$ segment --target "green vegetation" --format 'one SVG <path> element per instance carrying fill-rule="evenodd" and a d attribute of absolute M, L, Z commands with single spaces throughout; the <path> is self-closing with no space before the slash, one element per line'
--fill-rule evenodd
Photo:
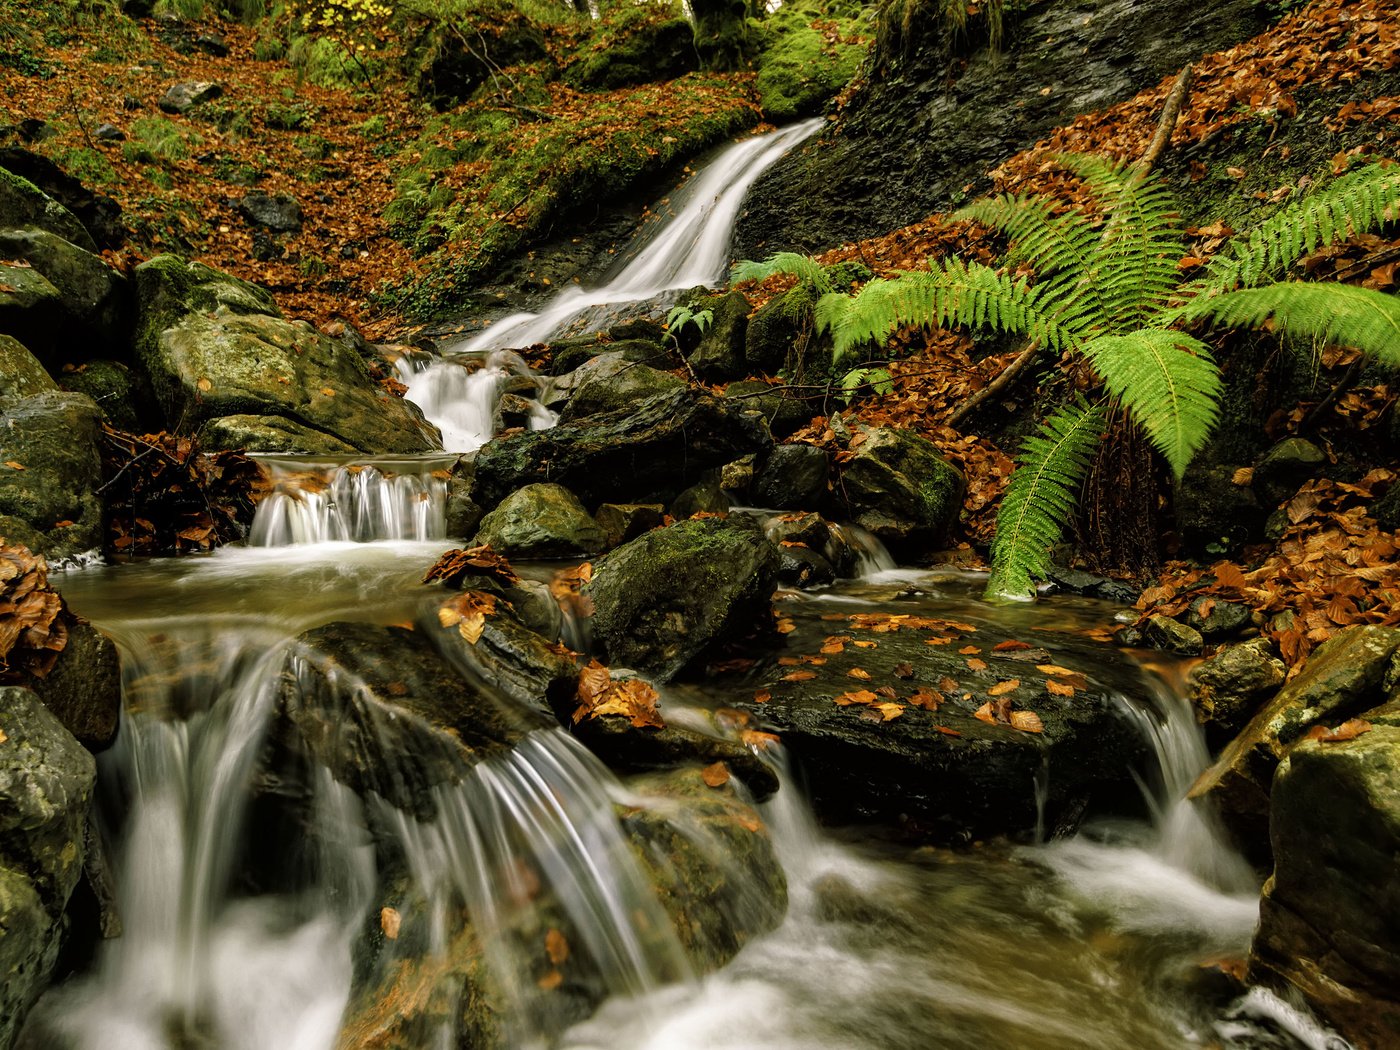
<path fill-rule="evenodd" d="M 204 139 L 199 134 L 175 122 L 162 117 L 141 117 L 132 122 L 129 129 L 129 139 L 123 145 L 123 157 L 131 163 L 161 165 L 175 163 L 188 158 L 192 147 L 202 146 Z"/>
<path fill-rule="evenodd" d="M 1400 170 L 1373 165 L 1360 169 L 1230 242 L 1201 279 L 1182 285 L 1176 265 L 1182 251 L 1172 200 L 1159 181 L 1097 158 L 1065 155 L 1060 162 L 1080 177 L 1106 210 L 1101 221 L 1045 198 L 1006 195 L 980 202 L 956 214 L 1003 231 L 1012 242 L 1006 272 L 952 258 L 932 263 L 929 270 L 870 282 L 854 297 L 831 292 L 817 306 L 818 327 L 832 332 L 837 354 L 872 340 L 882 341 L 900 325 L 985 327 L 1025 336 L 1030 347 L 1079 355 L 1101 379 L 1104 391 L 1096 402 L 1079 397 L 1056 411 L 1024 445 L 999 513 L 987 594 L 1002 599 L 1029 598 L 1050 567 L 1050 552 L 1076 508 L 1080 489 L 1111 414 L 1121 411 L 1144 432 L 1178 479 L 1209 435 L 1219 409 L 1221 378 L 1206 344 L 1172 325 L 1206 319 L 1232 326 L 1260 326 L 1266 321 L 1297 334 L 1359 348 L 1389 365 L 1400 366 L 1400 298 L 1359 288 L 1294 282 L 1244 288 L 1273 278 L 1306 254 L 1382 224 L 1400 213 Z M 1013 275 L 1022 266 L 1035 270 L 1036 283 Z"/>
<path fill-rule="evenodd" d="M 762 110 L 771 120 L 784 121 L 815 114 L 854 77 L 868 49 L 871 26 L 861 5 L 840 0 L 799 0 L 783 6 L 753 29 L 762 43 L 756 85 Z"/>

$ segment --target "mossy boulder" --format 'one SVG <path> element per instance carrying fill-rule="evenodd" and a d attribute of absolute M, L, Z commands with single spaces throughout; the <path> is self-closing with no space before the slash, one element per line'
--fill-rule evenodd
<path fill-rule="evenodd" d="M 48 230 L 31 227 L 19 229 L 0 229 L 0 258 L 23 261 L 57 290 L 64 323 L 56 330 L 37 332 L 27 344 L 54 369 L 57 365 L 99 357 L 120 357 L 127 353 L 133 316 L 129 281 L 95 254 Z M 23 325 L 25 331 L 35 326 Z"/>
<path fill-rule="evenodd" d="M 89 233 L 69 210 L 30 181 L 13 173 L 4 166 L 0 166 L 0 229 L 12 229 L 35 227 L 51 232 L 86 251 L 95 252 L 97 247 Z"/>
<path fill-rule="evenodd" d="M 0 261 L 0 328 L 21 342 L 52 368 L 57 368 L 56 341 L 68 316 L 61 292 L 52 282 L 31 267 L 16 262 Z"/>
<path fill-rule="evenodd" d="M 83 395 L 55 391 L 9 402 L 0 411 L 0 516 L 10 516 L 28 524 L 39 537 L 39 545 L 31 548 L 53 560 L 75 557 L 100 547 L 102 539 L 101 504 L 96 492 L 102 481 L 98 436 L 102 416 L 91 399 Z"/>
<path fill-rule="evenodd" d="M 766 622 L 778 566 L 777 550 L 753 520 L 735 517 L 692 519 L 649 532 L 611 552 L 594 564 L 593 578 L 588 590 L 595 608 L 592 627 L 612 663 L 637 670 L 666 682 L 703 650 L 721 640 L 752 631 Z"/>
<path fill-rule="evenodd" d="M 656 5 L 609 8 L 595 30 L 592 45 L 580 50 L 581 58 L 565 67 L 563 75 L 566 83 L 583 90 L 611 90 L 628 85 L 673 79 L 700 67 L 690 23 L 677 11 L 671 12 Z"/>
<path fill-rule="evenodd" d="M 834 18 L 826 8 L 831 5 L 799 2 L 784 5 L 763 23 L 765 39 L 755 85 L 764 114 L 771 121 L 782 122 L 816 114 L 852 79 L 866 53 L 867 41 L 860 36 L 863 26 L 856 18 Z"/>
<path fill-rule="evenodd" d="M 1400 1042 L 1400 845 L 1400 727 L 1392 709 L 1386 720 L 1354 739 L 1333 743 L 1304 740 L 1280 763 L 1273 785 L 1270 826 L 1274 858 L 1273 874 L 1265 886 L 1250 962 L 1250 980 L 1293 987 L 1355 1046 L 1380 1048 Z"/>
<path fill-rule="evenodd" d="M 474 544 L 488 544 L 494 549 L 510 556 L 529 558 L 545 558 L 595 554 L 607 544 L 604 531 L 569 490 L 557 484 L 538 483 L 525 486 L 508 496 L 481 520 Z"/>
<path fill-rule="evenodd" d="M 927 549 L 943 541 L 960 512 L 965 483 L 962 474 L 948 463 L 930 442 L 912 432 L 898 428 L 882 427 L 855 431 L 850 447 L 854 454 L 842 467 L 836 489 L 843 512 L 853 521 L 887 543 Z"/>
<path fill-rule="evenodd" d="M 477 453 L 473 497 L 485 507 L 493 507 L 512 491 L 529 483 L 552 482 L 565 486 L 588 505 L 603 502 L 666 502 L 698 480 L 706 471 L 771 445 L 771 437 L 761 419 L 742 407 L 711 396 L 683 390 L 658 395 L 621 410 L 589 416 L 545 430 L 492 440 Z"/>
<path fill-rule="evenodd" d="M 7 685 L 0 690 L 0 812 L 0 1045 L 10 1046 L 30 1007 L 47 985 L 59 952 L 65 906 L 82 873 L 88 811 L 95 779 L 94 760 L 31 691 Z"/>
<path fill-rule="evenodd" d="M 1262 637 L 1222 647 L 1211 657 L 1192 668 L 1188 678 L 1190 694 L 1198 722 L 1203 724 L 1211 750 L 1221 749 L 1241 731 L 1255 712 L 1279 690 L 1286 678 L 1286 667 L 1273 651 L 1271 643 Z"/>
<path fill-rule="evenodd" d="M 816 413 L 817 409 L 813 402 L 798 392 L 782 384 L 771 384 L 758 380 L 748 379 L 728 384 L 724 392 L 724 398 L 734 400 L 736 404 L 760 414 L 775 437 L 785 437 L 807 425 Z"/>
<path fill-rule="evenodd" d="M 238 449 L 248 452 L 336 455 L 353 454 L 360 450 L 346 440 L 282 416 L 239 414 L 210 419 L 199 428 L 198 437 L 201 447 L 212 449 Z"/>
<path fill-rule="evenodd" d="M 438 108 L 444 110 L 467 100 L 499 69 L 547 60 L 548 56 L 542 28 L 517 8 L 500 0 L 486 0 L 474 5 L 469 23 L 450 16 L 425 21 L 417 38 L 407 42 L 404 52 L 410 67 L 407 71 L 419 94 Z"/>
<path fill-rule="evenodd" d="M 126 364 L 113 360 L 99 359 L 85 362 L 59 373 L 60 386 L 63 390 L 88 396 L 95 402 L 109 424 L 118 429 L 139 433 L 155 431 L 156 426 L 147 426 L 146 399 L 138 387 L 130 369 Z"/>
<path fill-rule="evenodd" d="M 750 304 L 743 292 L 731 291 L 724 294 L 703 299 L 695 304 L 695 312 L 710 311 L 711 319 L 687 356 L 691 366 L 702 378 L 712 382 L 737 378 L 744 373 L 745 351 Z"/>
<path fill-rule="evenodd" d="M 377 387 L 362 357 L 342 341 L 321 334 L 305 323 L 283 320 L 265 291 L 235 278 L 171 256 L 160 256 L 138 267 L 135 273 L 138 305 L 136 360 L 169 427 L 192 428 L 206 421 L 228 416 L 276 416 L 321 433 L 365 453 L 416 453 L 440 448 L 437 429 L 425 422 L 417 408 Z"/>
<path fill-rule="evenodd" d="M 671 374 L 644 364 L 628 361 L 623 352 L 610 352 L 592 358 L 583 364 L 572 374 L 570 399 L 559 416 L 561 422 L 567 422 L 598 413 L 624 409 L 649 397 L 685 389 L 684 381 Z"/>
<path fill-rule="evenodd" d="M 58 390 L 58 386 L 43 366 L 20 341 L 9 335 L 0 333 L 0 402 Z"/>

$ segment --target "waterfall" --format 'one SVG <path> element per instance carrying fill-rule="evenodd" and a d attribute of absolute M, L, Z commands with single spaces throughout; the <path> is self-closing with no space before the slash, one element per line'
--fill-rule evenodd
<path fill-rule="evenodd" d="M 449 473 L 456 456 L 436 456 L 351 462 L 281 455 L 258 457 L 272 476 L 273 489 L 258 505 L 248 542 L 251 546 L 268 547 L 339 542 L 440 539 L 446 536 L 446 509 Z"/>
<path fill-rule="evenodd" d="M 759 176 L 794 146 L 814 134 L 824 122 L 815 117 L 764 136 L 753 137 L 727 147 L 675 195 L 676 214 L 657 229 L 641 235 L 616 273 L 596 288 L 570 287 L 559 291 L 540 311 L 511 314 L 448 349 L 444 359 L 422 368 L 408 363 L 401 365 L 409 399 L 441 430 L 445 449 L 470 453 L 496 434 L 497 407 L 504 382 L 519 371 L 517 356 L 501 357 L 499 352 L 546 341 L 594 307 L 651 300 L 669 291 L 720 284 L 724 279 L 733 229 L 746 195 Z M 529 425 L 536 430 L 553 424 L 553 415 L 541 407 L 531 412 Z"/>

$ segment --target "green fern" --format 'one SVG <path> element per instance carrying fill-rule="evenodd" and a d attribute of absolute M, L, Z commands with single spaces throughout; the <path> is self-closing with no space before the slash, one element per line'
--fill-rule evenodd
<path fill-rule="evenodd" d="M 1328 344 L 1339 344 L 1361 348 L 1388 366 L 1400 368 L 1400 297 L 1349 285 L 1288 282 L 1252 289 L 1242 289 L 1193 303 L 1192 314 L 1234 327 L 1258 327 L 1270 321 L 1278 328 Z"/>
<path fill-rule="evenodd" d="M 1220 375 L 1207 345 L 1184 333 L 1165 329 L 1145 328 L 1123 335 L 1102 335 L 1083 346 L 1083 352 L 1104 380 L 1104 385 L 1123 405 L 1168 462 L 1178 480 L 1215 425 L 1222 385 Z"/>
<path fill-rule="evenodd" d="M 1090 404 L 1081 397 L 1050 415 L 1037 434 L 1027 437 L 999 509 L 996 535 L 992 547 L 992 570 L 986 589 L 988 596 L 1011 600 L 1026 600 L 1034 597 L 1036 579 L 1045 578 L 1050 568 L 1050 549 L 1058 542 L 1077 505 L 1079 489 L 1101 441 L 1105 424 L 1104 406 Z"/>
<path fill-rule="evenodd" d="M 752 280 L 763 280 L 775 274 L 787 274 L 795 277 L 801 282 L 808 283 L 820 296 L 834 291 L 832 281 L 825 268 L 811 257 L 793 252 L 780 252 L 762 261 L 745 260 L 735 264 L 731 271 L 731 284 Z"/>
<path fill-rule="evenodd" d="M 1344 175 L 1320 190 L 1286 207 L 1254 229 L 1231 240 L 1212 262 L 1203 278 L 1182 289 L 1184 295 L 1195 298 L 1226 292 L 1277 276 L 1294 262 L 1324 246 L 1342 242 L 1356 234 L 1400 219 L 1400 167 L 1371 164 Z"/>

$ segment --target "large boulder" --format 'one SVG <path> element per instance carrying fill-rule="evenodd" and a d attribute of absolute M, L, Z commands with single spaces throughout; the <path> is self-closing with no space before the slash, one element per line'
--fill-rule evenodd
<path fill-rule="evenodd" d="M 438 813 L 437 789 L 461 783 L 479 762 L 505 753 L 530 731 L 554 724 L 545 713 L 507 702 L 463 678 L 421 632 L 360 623 L 333 623 L 299 635 L 283 672 L 278 701 L 284 740 L 295 750 L 307 753 L 360 795 L 371 793 L 421 820 L 430 820 Z"/>
<path fill-rule="evenodd" d="M 69 210 L 30 181 L 14 173 L 0 161 L 0 229 L 35 227 L 49 231 L 87 251 L 97 251 L 97 246 L 85 228 Z"/>
<path fill-rule="evenodd" d="M 60 949 L 64 908 L 82 873 L 88 810 L 95 781 L 95 762 L 34 694 L 20 687 L 0 687 L 0 1046 L 10 1047 L 31 1005 L 47 985 Z"/>
<path fill-rule="evenodd" d="M 0 261 L 0 328 L 28 346 L 34 347 L 40 357 L 52 358 L 52 346 L 67 316 L 62 296 L 57 287 L 45 277 L 31 267 L 18 262 Z"/>
<path fill-rule="evenodd" d="M 1296 676 L 1263 706 L 1190 790 L 1191 797 L 1211 797 L 1222 816 L 1248 848 L 1263 841 L 1267 831 L 1270 788 L 1280 761 L 1308 730 L 1319 724 L 1334 724 L 1359 715 L 1381 702 L 1383 683 L 1393 655 L 1400 650 L 1400 629 L 1369 625 L 1345 628 L 1314 651 Z"/>
<path fill-rule="evenodd" d="M 558 484 L 539 483 L 526 486 L 513 493 L 482 519 L 474 545 L 488 544 L 494 549 L 506 554 L 526 558 L 545 558 L 595 554 L 606 546 L 606 534 L 573 494 Z"/>
<path fill-rule="evenodd" d="M 801 393 L 783 384 L 769 384 L 761 380 L 747 379 L 728 384 L 723 396 L 740 407 L 757 412 L 763 417 L 773 435 L 780 438 L 785 437 L 809 424 L 817 411 L 815 404 Z"/>
<path fill-rule="evenodd" d="M 143 433 L 149 430 L 143 421 L 147 415 L 146 399 L 136 383 L 130 368 L 119 361 L 98 359 L 85 362 L 74 367 L 64 369 L 59 376 L 61 390 L 88 395 L 95 402 L 111 427 L 133 433 Z"/>
<path fill-rule="evenodd" d="M 778 567 L 777 550 L 751 518 L 692 519 L 646 533 L 596 561 L 588 591 L 595 607 L 592 630 L 614 665 L 634 668 L 665 682 L 705 648 L 723 639 L 751 631 L 767 620 Z"/>
<path fill-rule="evenodd" d="M 92 191 L 45 156 L 14 146 L 0 149 L 0 168 L 25 181 L 63 209 L 74 219 L 99 250 L 121 248 L 128 237 L 120 206 L 111 197 Z M 48 229 L 83 248 L 90 248 L 83 234 L 69 235 L 74 229 L 65 217 L 56 218 L 45 206 L 46 222 L 14 221 L 9 214 L 0 212 L 0 227 L 17 227 L 35 225 Z M 0 198 L 6 197 L 6 191 L 0 188 Z"/>
<path fill-rule="evenodd" d="M 711 313 L 710 321 L 687 356 L 692 367 L 704 380 L 715 381 L 733 379 L 743 374 L 745 363 L 745 348 L 750 304 L 743 292 L 731 291 L 722 295 L 708 298 L 695 305 Z"/>
<path fill-rule="evenodd" d="M 415 453 L 439 449 L 439 435 L 415 407 L 378 387 L 360 355 L 342 342 L 317 332 L 305 323 L 284 320 L 265 291 L 197 263 L 189 263 L 172 256 L 160 256 L 139 266 L 135 273 L 138 308 L 136 359 L 169 426 L 190 427 L 225 416 L 281 417 L 365 453 Z"/>
<path fill-rule="evenodd" d="M 1222 647 L 1211 657 L 1192 668 L 1188 677 L 1188 686 L 1198 722 L 1205 728 L 1208 743 L 1214 750 L 1223 747 L 1239 733 L 1258 709 L 1279 690 L 1286 678 L 1286 666 L 1274 653 L 1270 642 L 1262 637 Z"/>
<path fill-rule="evenodd" d="M 1294 987 L 1356 1047 L 1375 1050 L 1400 1044 L 1400 721 L 1393 707 L 1389 715 L 1373 716 L 1378 724 L 1353 739 L 1340 742 L 1302 741 L 1280 763 L 1273 785 L 1270 827 L 1274 858 L 1274 873 L 1266 884 L 1250 965 L 1251 979 Z"/>
<path fill-rule="evenodd" d="M 67 642 L 51 669 L 42 677 L 26 675 L 21 682 L 35 693 L 82 745 L 92 751 L 103 750 L 114 741 L 119 725 L 122 697 L 119 653 L 114 643 L 89 623 L 78 621 L 67 625 Z"/>
<path fill-rule="evenodd" d="M 629 362 L 620 351 L 595 356 L 575 370 L 571 383 L 571 395 L 559 418 L 561 422 L 567 422 L 595 414 L 625 409 L 652 396 L 683 390 L 686 385 L 684 381 L 668 373 L 641 363 Z"/>
<path fill-rule="evenodd" d="M 827 618 L 831 607 L 784 602 L 784 649 L 748 674 L 729 697 L 729 705 L 749 712 L 761 726 L 776 732 L 804 772 L 808 791 L 820 816 L 831 823 L 873 819 L 902 824 L 936 840 L 953 842 L 998 835 L 1032 837 L 1039 828 L 1050 834 L 1073 831 L 1089 805 L 1119 807 L 1138 797 L 1131 771 L 1151 765 L 1150 750 L 1138 724 L 1116 698 L 1116 691 L 1133 689 L 1137 673 L 1125 663 L 1085 650 L 995 649 L 1009 639 L 1004 629 L 921 614 L 917 607 L 891 614 L 855 610 L 842 621 Z"/>
<path fill-rule="evenodd" d="M 0 229 L 0 258 L 23 262 L 57 291 L 61 324 L 45 328 L 51 324 L 51 307 L 45 299 L 33 318 L 7 316 L 7 329 L 16 332 L 55 373 L 59 365 L 104 356 L 123 357 L 129 342 L 131 318 L 131 297 L 127 279 L 94 254 L 47 230 L 32 228 Z M 6 274 L 14 274 L 11 265 Z"/>
<path fill-rule="evenodd" d="M 843 508 L 850 519 L 885 542 L 927 548 L 943 541 L 960 512 L 965 482 L 960 472 L 948 463 L 929 441 L 909 431 L 888 427 L 858 430 L 851 440 L 852 457 L 842 467 L 837 491 Z"/>
<path fill-rule="evenodd" d="M 584 90 L 610 90 L 630 85 L 673 79 L 696 69 L 699 63 L 691 26 L 687 19 L 656 14 L 648 7 L 622 7 L 610 10 L 596 46 L 582 51 L 582 57 L 565 68 L 563 77 L 571 85 Z"/>
<path fill-rule="evenodd" d="M 58 391 L 58 386 L 40 363 L 21 342 L 9 335 L 0 334 L 0 404 L 12 399 L 24 398 L 36 394 Z"/>
<path fill-rule="evenodd" d="M 491 508 L 517 487 L 538 482 L 554 482 L 565 486 L 589 506 L 602 502 L 667 502 L 711 469 L 771 445 L 772 439 L 759 416 L 720 399 L 683 390 L 646 399 L 630 408 L 600 414 L 544 430 L 491 441 L 479 451 L 476 462 L 474 499 Z"/>
<path fill-rule="evenodd" d="M 50 392 L 10 402 L 0 409 L 0 534 L 6 533 L 6 519 L 17 519 L 32 529 L 39 545 L 35 549 L 53 560 L 76 557 L 100 547 L 102 539 L 101 502 L 96 493 L 101 483 L 101 462 L 97 444 L 101 415 L 93 401 L 82 394 Z M 21 540 L 20 533 L 9 538 Z"/>
<path fill-rule="evenodd" d="M 753 503 L 757 506 L 785 510 L 811 509 L 824 502 L 827 491 L 829 466 L 826 451 L 811 445 L 796 443 L 777 447 L 772 451 L 755 477 L 752 488 Z"/>

